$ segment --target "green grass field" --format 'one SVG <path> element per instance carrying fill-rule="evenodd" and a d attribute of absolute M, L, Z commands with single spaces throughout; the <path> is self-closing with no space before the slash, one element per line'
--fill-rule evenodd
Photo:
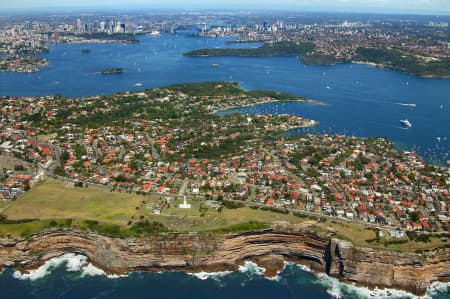
<path fill-rule="evenodd" d="M 13 204 L 13 202 L 9 201 L 0 201 L 0 212 L 7 208 L 9 206 Z"/>
<path fill-rule="evenodd" d="M 166 204 L 160 215 L 155 215 L 151 213 L 153 209 L 166 199 L 163 197 L 152 197 L 140 206 L 138 217 L 141 219 L 147 219 L 150 221 L 156 221 L 160 222 L 174 230 L 181 231 L 206 231 L 226 228 L 230 226 L 246 222 L 254 221 L 264 223 L 271 223 L 275 221 L 284 221 L 292 224 L 302 222 L 303 220 L 291 214 L 282 214 L 269 211 L 256 210 L 246 207 L 235 209 L 229 209 L 223 208 L 221 212 L 213 208 L 207 208 L 203 204 L 201 212 L 200 209 L 201 201 L 193 200 L 188 200 L 187 203 L 191 204 L 191 209 L 182 209 L 178 207 L 183 201 L 180 199 L 174 199 L 170 200 L 170 204 Z"/>
<path fill-rule="evenodd" d="M 86 219 L 123 225 L 136 214 L 136 207 L 138 207 L 144 198 L 142 195 L 113 192 L 97 188 L 78 188 L 70 187 L 65 183 L 52 180 L 49 180 L 34 187 L 17 200 L 15 204 L 6 211 L 7 218 L 12 220 L 25 219 Z"/>
<path fill-rule="evenodd" d="M 67 220 L 72 219 L 69 226 L 90 229 L 99 229 L 107 233 L 112 230 L 115 234 L 130 235 L 136 234 L 130 230 L 131 226 L 125 227 L 130 219 L 133 224 L 139 221 L 159 222 L 173 231 L 185 232 L 189 231 L 226 233 L 241 231 L 247 229 L 267 227 L 276 222 L 285 222 L 295 225 L 301 224 L 310 227 L 314 232 L 332 235 L 338 238 L 350 241 L 359 246 L 382 248 L 387 237 L 381 238 L 379 242 L 365 242 L 377 237 L 375 231 L 362 226 L 334 221 L 320 221 L 316 218 L 304 217 L 245 207 L 234 209 L 223 208 L 220 211 L 214 208 L 207 208 L 202 201 L 188 199 L 191 209 L 182 209 L 178 207 L 183 201 L 179 199 L 168 199 L 158 196 L 147 196 L 125 193 L 112 192 L 98 188 L 75 188 L 59 181 L 49 180 L 35 186 L 7 209 L 5 213 L 9 220 L 37 219 L 37 221 L 18 224 L 0 224 L 0 235 L 25 236 L 50 227 L 67 227 Z M 431 238 L 431 242 L 425 243 L 412 241 L 402 244 L 388 244 L 387 248 L 403 251 L 427 249 L 447 245 L 439 238 Z M 156 215 L 151 212 L 163 202 L 166 202 L 160 215 Z M 89 225 L 87 220 L 94 220 L 100 222 L 97 226 Z M 122 226 L 114 228 L 111 224 Z M 388 232 L 382 231 L 387 236 Z"/>

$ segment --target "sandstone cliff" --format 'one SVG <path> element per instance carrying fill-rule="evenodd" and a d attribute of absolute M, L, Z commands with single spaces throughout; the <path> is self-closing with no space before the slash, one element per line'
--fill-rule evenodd
<path fill-rule="evenodd" d="M 344 281 L 348 281 L 363 285 L 403 289 L 418 294 L 423 294 L 426 290 L 428 283 L 436 280 L 448 281 L 450 277 L 450 249 L 441 249 L 426 255 L 356 247 L 350 243 L 302 230 L 274 228 L 265 230 L 237 234 L 219 235 L 208 233 L 165 234 L 154 237 L 138 238 L 115 238 L 94 233 L 75 229 L 49 230 L 22 240 L 0 239 L 0 267 L 12 266 L 24 270 L 38 266 L 48 259 L 67 253 L 79 253 L 87 256 L 91 262 L 108 272 L 119 273 L 130 271 L 173 270 L 188 271 L 236 269 L 238 264 L 250 259 L 269 270 L 265 272 L 272 276 L 281 268 L 283 259 L 308 264 L 314 271 L 323 272 Z"/>

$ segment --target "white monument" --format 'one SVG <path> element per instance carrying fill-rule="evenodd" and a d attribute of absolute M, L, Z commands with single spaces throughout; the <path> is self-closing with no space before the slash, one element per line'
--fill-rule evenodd
<path fill-rule="evenodd" d="M 191 204 L 187 204 L 186 202 L 186 198 L 184 195 L 184 200 L 183 204 L 181 204 L 180 203 L 179 208 L 184 209 L 189 209 L 191 208 Z"/>

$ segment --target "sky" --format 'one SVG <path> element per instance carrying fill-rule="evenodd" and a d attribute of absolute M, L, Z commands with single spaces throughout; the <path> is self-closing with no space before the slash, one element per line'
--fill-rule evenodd
<path fill-rule="evenodd" d="M 436 13 L 450 15 L 450 0 L 129 0 L 127 1 L 121 0 L 18 0 L 14 1 L 10 0 L 0 0 L 0 10 L 4 9 L 7 10 L 15 9 L 24 10 L 75 8 L 83 9 L 88 8 L 123 9 L 130 8 L 153 8 L 157 9 L 166 8 L 171 9 L 175 8 L 186 9 L 222 9 L 226 8 L 231 9 L 279 9 L 277 10 L 290 9 L 316 11 L 364 12 L 409 13 L 417 13 L 421 14 Z"/>

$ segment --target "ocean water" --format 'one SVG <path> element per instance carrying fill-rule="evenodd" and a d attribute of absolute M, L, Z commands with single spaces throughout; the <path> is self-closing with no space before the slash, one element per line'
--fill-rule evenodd
<path fill-rule="evenodd" d="M 253 43 L 224 45 L 225 41 L 233 40 L 235 37 L 219 38 L 195 38 L 182 34 L 153 37 L 145 36 L 140 44 L 119 44 L 50 45 L 50 53 L 39 55 L 50 60 L 51 65 L 37 73 L 10 73 L 0 72 L 0 95 L 15 96 L 38 96 L 52 94 L 72 96 L 101 95 L 161 86 L 183 82 L 195 82 L 216 80 L 237 81 L 243 88 L 285 91 L 296 95 L 321 101 L 326 105 L 305 104 L 301 103 L 269 104 L 256 107 L 249 107 L 237 110 L 246 113 L 291 113 L 319 121 L 320 125 L 306 132 L 348 134 L 362 137 L 375 136 L 386 136 L 395 141 L 400 148 L 417 151 L 427 160 L 442 164 L 450 159 L 450 79 L 425 79 L 393 71 L 360 64 L 344 64 L 333 66 L 312 66 L 299 63 L 297 57 L 183 57 L 181 53 L 198 48 L 235 47 L 258 47 Z M 111 75 L 91 74 L 111 67 L 125 68 L 125 73 Z M 406 118 L 412 123 L 412 128 L 404 129 L 399 121 Z M 92 49 L 90 54 L 79 53 L 81 49 Z M 416 107 L 401 105 L 414 103 Z M 220 64 L 212 68 L 211 64 Z"/>
<path fill-rule="evenodd" d="M 286 263 L 285 269 L 274 278 L 270 279 L 264 278 L 264 269 L 251 262 L 247 262 L 235 272 L 228 272 L 208 273 L 204 272 L 192 274 L 179 272 L 170 272 L 150 273 L 138 272 L 120 276 L 109 276 L 103 271 L 87 263 L 85 256 L 72 254 L 66 255 L 47 261 L 44 265 L 28 274 L 21 274 L 10 269 L 6 269 L 0 276 L 1 298 L 197 298 L 308 298 L 415 298 L 414 296 L 403 291 L 391 290 L 371 290 L 342 283 L 323 274 L 313 274 L 307 266 Z M 449 298 L 449 284 L 435 283 L 430 288 L 425 298 Z"/>

